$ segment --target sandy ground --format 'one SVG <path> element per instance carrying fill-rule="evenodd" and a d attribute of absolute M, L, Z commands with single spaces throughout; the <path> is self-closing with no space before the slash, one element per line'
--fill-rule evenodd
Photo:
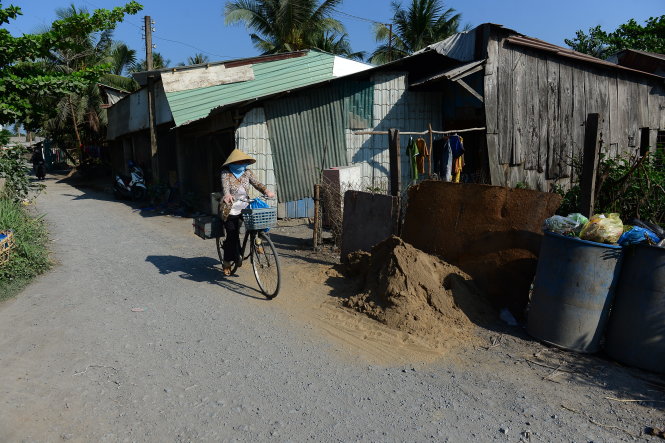
<path fill-rule="evenodd" d="M 34 282 L 16 298 L 0 305 L 0 442 L 97 441 L 427 441 L 660 441 L 642 433 L 646 426 L 665 427 L 665 379 L 619 365 L 601 357 L 582 356 L 547 347 L 528 338 L 521 329 L 498 325 L 492 330 L 478 328 L 472 345 L 439 350 L 412 336 L 389 329 L 364 316 L 341 307 L 340 299 L 349 295 L 350 283 L 331 267 L 331 256 L 311 254 L 306 248 L 307 226 L 280 227 L 271 232 L 284 260 L 284 288 L 276 299 L 268 302 L 259 293 L 249 266 L 241 268 L 237 277 L 222 279 L 214 243 L 194 237 L 190 220 L 141 212 L 107 194 L 49 180 L 47 193 L 38 198 L 37 210 L 46 214 L 53 240 L 54 269 Z"/>

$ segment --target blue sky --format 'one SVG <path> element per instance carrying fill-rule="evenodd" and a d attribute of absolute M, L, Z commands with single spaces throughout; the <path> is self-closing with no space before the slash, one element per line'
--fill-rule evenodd
<path fill-rule="evenodd" d="M 612 30 L 633 17 L 641 24 L 649 17 L 665 13 L 665 0 L 564 0 L 554 1 L 532 0 L 452 0 L 444 3 L 462 14 L 463 23 L 473 26 L 486 22 L 498 23 L 527 35 L 564 46 L 563 38 L 572 38 L 577 29 L 585 30 L 599 24 L 606 30 Z M 258 54 L 251 43 L 246 29 L 241 25 L 229 26 L 224 25 L 223 14 L 224 1 L 209 1 L 137 0 L 144 5 L 144 10 L 136 16 L 130 16 L 116 29 L 115 38 L 123 41 L 136 50 L 145 58 L 141 27 L 144 15 L 150 15 L 155 22 L 154 42 L 158 45 L 155 50 L 162 53 L 174 65 L 197 52 L 205 52 L 212 61 L 253 56 Z M 93 9 L 97 7 L 109 8 L 123 4 L 122 0 L 10 0 L 3 2 L 3 7 L 12 4 L 22 7 L 24 15 L 6 27 L 14 34 L 31 33 L 48 24 L 54 19 L 54 9 L 72 4 Z M 369 20 L 388 22 L 391 16 L 390 0 L 345 0 L 337 9 L 342 12 Z M 354 50 L 371 53 L 376 46 L 373 36 L 371 22 L 336 13 L 336 17 L 345 24 Z M 411 0 L 403 0 L 406 5 Z"/>

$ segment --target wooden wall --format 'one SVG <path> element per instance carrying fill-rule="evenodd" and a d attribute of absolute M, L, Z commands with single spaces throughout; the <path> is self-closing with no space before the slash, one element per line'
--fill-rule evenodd
<path fill-rule="evenodd" d="M 519 183 L 525 183 L 532 189 L 549 191 L 553 183 L 568 186 L 574 178 L 573 158 L 581 158 L 584 136 L 584 125 L 587 113 L 599 113 L 603 154 L 614 156 L 639 150 L 641 128 L 650 128 L 650 146 L 654 149 L 658 129 L 665 130 L 665 81 L 576 61 L 555 54 L 515 45 L 495 36 L 489 39 L 484 84 L 488 153 L 493 184 L 513 187 Z"/>

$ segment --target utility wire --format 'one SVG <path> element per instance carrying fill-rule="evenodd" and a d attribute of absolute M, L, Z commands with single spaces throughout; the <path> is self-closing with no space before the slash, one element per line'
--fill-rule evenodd
<path fill-rule="evenodd" d="M 153 40 L 161 40 L 170 42 L 175 43 L 189 47 L 206 54 L 217 57 L 224 58 L 239 58 L 233 56 L 216 54 L 202 49 L 187 43 L 181 41 L 169 39 L 164 37 L 153 35 Z M 135 23 L 130 20 L 123 20 L 123 22 L 131 25 L 140 30 L 143 30 L 143 26 Z M 103 8 L 93 3 L 88 0 L 82 0 L 90 5 L 99 9 Z"/>
<path fill-rule="evenodd" d="M 361 17 L 357 16 L 338 10 L 334 8 L 331 8 L 332 11 L 339 14 L 352 18 L 362 21 L 363 21 L 375 24 L 386 25 L 385 23 L 374 20 Z"/>

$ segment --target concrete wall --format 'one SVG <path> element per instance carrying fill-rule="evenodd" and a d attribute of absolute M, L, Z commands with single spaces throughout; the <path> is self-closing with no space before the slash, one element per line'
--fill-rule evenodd
<path fill-rule="evenodd" d="M 399 205 L 397 197 L 350 190 L 344 194 L 344 211 L 342 229 L 341 258 L 344 262 L 350 253 L 358 250 L 370 251 L 372 247 L 389 237 L 398 233 L 398 223 Z"/>

